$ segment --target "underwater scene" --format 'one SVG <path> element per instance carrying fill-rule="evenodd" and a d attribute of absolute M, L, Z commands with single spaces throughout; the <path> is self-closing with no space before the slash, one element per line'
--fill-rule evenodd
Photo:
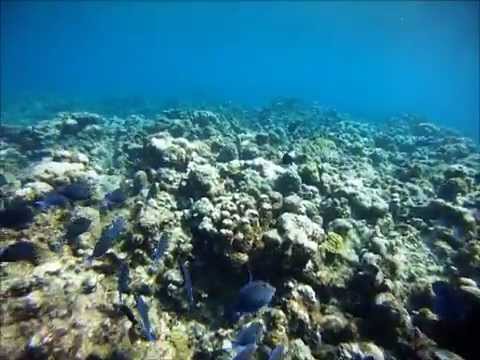
<path fill-rule="evenodd" d="M 425 360 L 480 360 L 480 258 L 479 1 L 172 2 L 96 1 L 0 1 L 0 360 Z"/>

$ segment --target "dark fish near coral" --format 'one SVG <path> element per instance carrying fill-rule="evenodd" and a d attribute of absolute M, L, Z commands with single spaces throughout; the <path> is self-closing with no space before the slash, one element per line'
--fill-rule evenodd
<path fill-rule="evenodd" d="M 149 268 L 149 272 L 153 273 L 157 272 L 160 264 L 160 262 L 163 257 L 168 249 L 170 241 L 170 237 L 167 234 L 163 233 L 157 238 L 157 242 L 154 246 L 151 256 L 152 260 L 152 264 Z"/>
<path fill-rule="evenodd" d="M 187 262 L 180 264 L 181 270 L 183 275 L 184 283 L 184 287 L 187 295 L 187 299 L 190 307 L 192 307 L 194 304 L 193 294 L 193 290 L 191 278 L 189 270 L 187 266 Z"/>
<path fill-rule="evenodd" d="M 92 220 L 87 218 L 79 218 L 74 221 L 68 224 L 66 228 L 66 236 L 68 239 L 72 239 L 81 234 L 85 232 L 89 229 L 92 222 Z"/>
<path fill-rule="evenodd" d="M 69 202 L 68 198 L 65 196 L 61 194 L 54 192 L 50 192 L 52 193 L 47 194 L 45 198 L 41 200 L 35 202 L 35 206 L 36 206 L 43 211 L 45 211 L 53 207 L 63 207 L 61 208 L 68 206 Z"/>
<path fill-rule="evenodd" d="M 122 315 L 126 316 L 132 323 L 134 326 L 137 322 L 137 321 L 132 311 L 128 306 L 124 304 L 119 304 L 121 305 L 115 305 L 118 306 L 118 312 Z"/>
<path fill-rule="evenodd" d="M 280 345 L 279 345 L 275 347 L 270 354 L 268 360 L 282 360 L 285 352 L 285 350 L 284 346 Z"/>
<path fill-rule="evenodd" d="M 125 230 L 126 224 L 125 220 L 120 217 L 112 221 L 112 222 L 108 227 L 104 229 L 99 240 L 97 242 L 91 256 L 90 255 L 89 260 L 103 256 L 112 246 L 114 242 L 121 234 Z"/>
<path fill-rule="evenodd" d="M 371 355 L 366 355 L 359 353 L 354 353 L 352 356 L 352 360 L 375 360 L 375 358 Z"/>
<path fill-rule="evenodd" d="M 115 349 L 106 359 L 111 360 L 132 360 L 133 358 L 129 351 L 119 349 Z"/>
<path fill-rule="evenodd" d="M 140 295 L 136 297 L 136 306 L 142 322 L 142 327 L 144 334 L 144 335 L 148 341 L 153 341 L 157 338 L 151 326 L 150 320 L 148 314 L 149 309 L 147 305 L 144 301 L 142 297 Z"/>
<path fill-rule="evenodd" d="M 90 185 L 84 182 L 77 182 L 71 184 L 60 187 L 58 190 L 59 193 L 65 196 L 69 199 L 73 201 L 87 200 L 91 198 L 92 194 L 92 189 Z"/>
<path fill-rule="evenodd" d="M 282 161 L 281 159 L 282 164 L 287 165 L 289 165 L 294 164 L 297 158 L 297 157 L 296 153 L 292 150 L 287 152 L 282 156 Z"/>
<path fill-rule="evenodd" d="M 251 344 L 256 344 L 263 332 L 263 328 L 262 324 L 258 322 L 254 322 L 240 331 L 233 342 L 235 347 L 240 346 L 245 346 Z"/>
<path fill-rule="evenodd" d="M 160 236 L 156 246 L 155 247 L 152 254 L 152 258 L 154 262 L 154 263 L 158 263 L 161 259 L 167 250 L 169 245 L 169 236 L 164 233 L 160 235 Z"/>
<path fill-rule="evenodd" d="M 276 289 L 266 282 L 262 281 L 252 281 L 244 285 L 240 290 L 239 295 L 237 301 L 234 306 L 233 310 L 240 316 L 245 313 L 252 313 L 257 311 L 270 303 L 275 293 Z"/>
<path fill-rule="evenodd" d="M 38 263 L 40 255 L 39 250 L 33 243 L 26 241 L 19 241 L 10 245 L 0 249 L 0 262 L 8 262 L 27 261 L 35 264 Z"/>
<path fill-rule="evenodd" d="M 124 302 L 122 300 L 122 294 L 124 293 L 128 293 L 129 291 L 130 277 L 128 265 L 127 263 L 122 261 L 120 264 L 118 274 L 118 288 L 120 300 L 120 302 Z"/>
<path fill-rule="evenodd" d="M 438 315 L 440 319 L 451 321 L 463 320 L 468 310 L 465 302 L 460 293 L 448 283 L 443 281 L 438 281 L 431 284 L 435 295 L 433 305 L 433 311 Z"/>
<path fill-rule="evenodd" d="M 255 344 L 249 344 L 240 352 L 235 356 L 233 360 L 248 360 L 252 359 L 254 354 L 257 349 L 257 345 Z"/>
<path fill-rule="evenodd" d="M 119 188 L 115 190 L 110 192 L 105 195 L 103 201 L 102 206 L 107 209 L 110 209 L 121 206 L 127 199 L 127 197 L 125 193 Z"/>
<path fill-rule="evenodd" d="M 0 227 L 19 229 L 27 227 L 33 220 L 34 216 L 33 212 L 31 208 L 25 205 L 21 205 L 17 206 L 9 207 L 4 209 L 0 209 Z"/>

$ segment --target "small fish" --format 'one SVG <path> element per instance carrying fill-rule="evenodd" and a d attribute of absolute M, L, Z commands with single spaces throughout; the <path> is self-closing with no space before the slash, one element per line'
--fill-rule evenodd
<path fill-rule="evenodd" d="M 465 318 L 467 311 L 467 306 L 460 293 L 448 283 L 444 281 L 437 281 L 432 284 L 432 288 L 435 295 L 433 303 L 433 311 L 438 315 L 440 319 L 449 321 L 462 320 Z"/>
<path fill-rule="evenodd" d="M 164 234 L 161 234 L 156 246 L 155 247 L 152 254 L 152 258 L 154 262 L 154 263 L 158 264 L 158 263 L 163 256 L 167 250 L 169 245 L 169 237 L 167 234 L 163 233 Z"/>
<path fill-rule="evenodd" d="M 12 244 L 0 249 L 0 262 L 8 262 L 27 261 L 37 265 L 40 255 L 39 250 L 32 242 L 24 241 L 23 240 Z"/>
<path fill-rule="evenodd" d="M 129 291 L 130 277 L 128 265 L 126 262 L 122 261 L 120 264 L 118 274 L 118 288 L 120 300 L 121 303 L 123 303 L 122 298 L 122 294 L 124 293 L 128 293 Z"/>
<path fill-rule="evenodd" d="M 157 338 L 151 326 L 150 320 L 148 314 L 149 309 L 147 305 L 144 301 L 142 297 L 140 295 L 136 297 L 136 306 L 142 322 L 142 326 L 144 334 L 144 335 L 148 341 L 153 341 Z"/>
<path fill-rule="evenodd" d="M 71 184 L 60 187 L 58 190 L 59 193 L 65 196 L 69 199 L 73 201 L 87 200 L 91 198 L 92 194 L 92 189 L 90 185 L 85 182 L 76 182 Z"/>
<path fill-rule="evenodd" d="M 187 298 L 190 308 L 194 305 L 193 292 L 193 290 L 191 278 L 189 270 L 187 266 L 187 262 L 181 264 L 180 265 L 184 280 L 184 286 L 187 296 Z"/>
<path fill-rule="evenodd" d="M 168 249 L 170 241 L 170 237 L 166 234 L 162 233 L 158 238 L 157 242 L 153 249 L 151 257 L 152 257 L 152 262 L 153 262 L 149 268 L 149 273 L 154 273 L 158 271 L 161 259 L 162 259 Z"/>
<path fill-rule="evenodd" d="M 256 344 L 263 332 L 263 328 L 262 324 L 258 322 L 254 322 L 240 331 L 233 342 L 235 347 L 241 346 L 245 346 L 251 344 Z"/>
<path fill-rule="evenodd" d="M 352 354 L 352 360 L 375 360 L 374 356 L 370 355 L 366 355 L 362 353 L 356 353 Z"/>
<path fill-rule="evenodd" d="M 257 311 L 270 303 L 275 293 L 276 289 L 266 282 L 262 281 L 251 281 L 240 289 L 238 298 L 233 308 L 236 313 L 237 317 L 245 313 L 253 313 Z"/>
<path fill-rule="evenodd" d="M 123 190 L 119 188 L 106 194 L 104 197 L 102 205 L 105 208 L 110 210 L 116 207 L 118 207 L 122 205 L 127 199 L 127 198 L 126 194 L 122 191 Z"/>
<path fill-rule="evenodd" d="M 137 321 L 132 311 L 128 306 L 124 304 L 119 304 L 121 305 L 115 305 L 118 306 L 118 312 L 122 315 L 126 316 L 130 321 L 133 325 L 137 324 Z"/>
<path fill-rule="evenodd" d="M 20 229 L 28 227 L 33 220 L 34 216 L 33 212 L 31 208 L 25 205 L 20 205 L 16 206 L 8 207 L 4 209 L 0 209 L 0 227 L 10 228 L 15 229 Z"/>
<path fill-rule="evenodd" d="M 269 356 L 268 359 L 269 360 L 282 360 L 285 352 L 285 350 L 284 346 L 280 345 L 277 345 L 272 351 Z"/>
<path fill-rule="evenodd" d="M 45 211 L 53 207 L 60 207 L 64 208 L 64 207 L 68 206 L 69 202 L 68 198 L 65 196 L 61 194 L 54 192 L 50 192 L 52 193 L 47 194 L 45 198 L 41 200 L 34 203 L 34 205 L 40 209 L 40 210 Z"/>
<path fill-rule="evenodd" d="M 114 242 L 121 234 L 125 230 L 126 224 L 125 220 L 120 217 L 112 221 L 112 223 L 108 227 L 103 230 L 100 238 L 97 242 L 91 256 L 90 255 L 89 260 L 103 256 L 112 246 Z"/>
<path fill-rule="evenodd" d="M 255 344 L 249 344 L 240 352 L 235 356 L 233 360 L 251 360 L 254 354 L 257 349 L 257 345 Z"/>
<path fill-rule="evenodd" d="M 111 352 L 107 359 L 112 360 L 130 360 L 133 358 L 129 351 L 126 350 L 116 349 Z"/>

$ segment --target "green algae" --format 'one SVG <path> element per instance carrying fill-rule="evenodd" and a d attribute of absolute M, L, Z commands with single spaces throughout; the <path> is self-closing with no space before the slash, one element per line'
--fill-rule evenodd
<path fill-rule="evenodd" d="M 326 253 L 324 254 L 337 255 L 341 255 L 345 252 L 346 248 L 345 240 L 340 234 L 333 232 L 328 232 L 325 240 L 320 247 Z"/>
<path fill-rule="evenodd" d="M 334 158 L 338 152 L 338 149 L 334 141 L 325 137 L 317 135 L 305 143 L 302 147 L 302 152 L 315 159 L 326 160 Z"/>
<path fill-rule="evenodd" d="M 189 337 L 187 333 L 186 328 L 180 325 L 172 328 L 172 329 L 169 335 L 169 341 L 175 349 L 175 354 L 172 360 L 185 360 L 193 358 L 193 349 L 190 343 Z"/>

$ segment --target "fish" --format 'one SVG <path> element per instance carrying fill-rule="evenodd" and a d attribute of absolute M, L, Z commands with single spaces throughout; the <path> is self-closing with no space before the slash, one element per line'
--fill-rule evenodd
<path fill-rule="evenodd" d="M 142 328 L 145 338 L 149 341 L 153 341 L 157 338 L 151 326 L 150 320 L 148 314 L 149 309 L 147 304 L 144 301 L 141 295 L 137 295 L 139 296 L 136 296 L 136 305 L 138 313 L 139 313 L 142 324 Z"/>
<path fill-rule="evenodd" d="M 34 219 L 34 215 L 33 211 L 29 206 L 25 205 L 15 205 L 17 206 L 8 207 L 0 210 L 0 227 L 16 229 L 22 229 L 28 227 Z"/>
<path fill-rule="evenodd" d="M 128 293 L 129 291 L 130 279 L 129 268 L 127 263 L 123 261 L 120 264 L 118 274 L 118 288 L 120 300 L 121 303 L 123 303 L 122 298 L 122 294 L 124 293 Z"/>
<path fill-rule="evenodd" d="M 232 359 L 235 360 L 248 360 L 252 359 L 253 356 L 257 349 L 257 345 L 255 344 L 249 344 Z"/>
<path fill-rule="evenodd" d="M 112 360 L 130 360 L 133 358 L 129 351 L 118 349 L 116 349 L 112 351 L 107 358 L 107 359 Z"/>
<path fill-rule="evenodd" d="M 102 256 L 112 247 L 114 242 L 124 231 L 126 227 L 126 223 L 124 219 L 120 217 L 114 219 L 110 225 L 103 230 L 100 238 L 97 242 L 91 256 L 87 259 L 90 261 L 94 259 Z"/>
<path fill-rule="evenodd" d="M 41 200 L 35 202 L 34 205 L 40 209 L 40 210 L 45 211 L 53 207 L 59 207 L 63 208 L 69 205 L 69 199 L 65 196 L 56 192 L 50 192 Z"/>
<path fill-rule="evenodd" d="M 149 267 L 149 271 L 153 273 L 157 271 L 159 267 L 160 261 L 163 257 L 168 249 L 170 241 L 170 237 L 167 234 L 163 233 L 158 237 L 158 240 L 156 244 L 153 249 L 151 257 L 152 257 L 153 264 Z"/>
<path fill-rule="evenodd" d="M 26 261 L 34 264 L 38 263 L 40 257 L 40 253 L 38 247 L 31 242 L 21 240 L 5 247 L 0 248 L 0 262 L 9 262 Z"/>
<path fill-rule="evenodd" d="M 63 195 L 72 201 L 76 201 L 87 200 L 91 198 L 93 192 L 91 187 L 88 183 L 84 182 L 76 182 L 71 184 L 63 186 L 58 189 L 58 193 Z"/>
<path fill-rule="evenodd" d="M 374 356 L 370 355 L 365 355 L 362 353 L 353 353 L 352 356 L 352 360 L 375 360 Z"/>
<path fill-rule="evenodd" d="M 460 293 L 447 282 L 443 281 L 437 281 L 432 284 L 432 288 L 434 293 L 433 308 L 434 313 L 438 315 L 441 320 L 454 321 L 460 321 L 464 319 L 467 313 L 467 307 L 465 302 Z"/>
<path fill-rule="evenodd" d="M 152 256 L 153 261 L 157 264 L 166 252 L 168 248 L 169 244 L 169 236 L 164 233 L 160 235 L 160 236 L 156 246 L 155 247 L 153 251 Z"/>
<path fill-rule="evenodd" d="M 294 164 L 297 158 L 295 151 L 291 150 L 290 150 L 283 155 L 281 160 L 282 164 L 287 165 L 289 165 Z"/>
<path fill-rule="evenodd" d="M 268 359 L 269 360 L 280 360 L 283 358 L 285 351 L 285 349 L 283 345 L 277 345 L 272 351 L 269 356 Z"/>
<path fill-rule="evenodd" d="M 120 314 L 126 316 L 133 325 L 137 324 L 138 321 L 136 319 L 131 308 L 124 304 L 115 305 L 115 306 Z"/>
<path fill-rule="evenodd" d="M 66 227 L 66 236 L 68 239 L 72 239 L 81 234 L 85 232 L 89 229 L 92 222 L 92 220 L 91 219 L 80 217 L 82 218 L 75 219 L 75 221 L 69 223 Z"/>
<path fill-rule="evenodd" d="M 102 204 L 102 207 L 110 210 L 113 208 L 121 206 L 127 199 L 127 197 L 125 193 L 124 193 L 122 189 L 118 188 L 118 189 L 112 191 L 105 194 Z"/>
<path fill-rule="evenodd" d="M 187 266 L 187 262 L 181 264 L 180 265 L 184 280 L 184 288 L 186 292 L 189 305 L 191 307 L 194 305 L 193 290 L 191 278 L 189 270 Z"/>
<path fill-rule="evenodd" d="M 238 347 L 245 346 L 251 344 L 256 344 L 263 332 L 263 325 L 259 322 L 254 322 L 248 326 L 240 330 L 240 331 L 233 342 L 234 347 Z"/>
<path fill-rule="evenodd" d="M 238 298 L 232 309 L 234 313 L 234 319 L 238 319 L 242 314 L 249 313 L 253 313 L 259 310 L 263 307 L 269 305 L 275 293 L 276 289 L 268 283 L 263 281 L 250 281 L 240 289 L 239 293 Z"/>

